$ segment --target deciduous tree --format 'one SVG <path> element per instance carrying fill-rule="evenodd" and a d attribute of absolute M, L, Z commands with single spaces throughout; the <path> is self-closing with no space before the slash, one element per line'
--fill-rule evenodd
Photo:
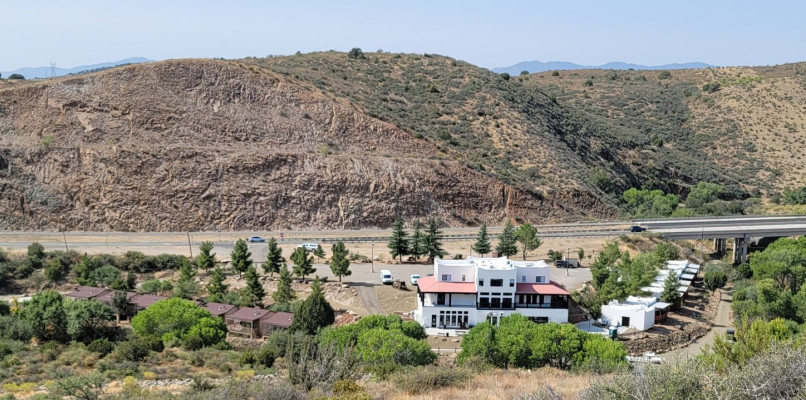
<path fill-rule="evenodd" d="M 542 244 L 542 240 L 538 237 L 536 228 L 529 223 L 525 223 L 516 230 L 517 241 L 520 243 L 523 261 L 526 259 L 527 252 L 537 249 Z"/>
<path fill-rule="evenodd" d="M 80 340 L 87 344 L 97 338 L 102 337 L 104 333 L 104 329 L 108 327 L 108 323 L 114 318 L 114 312 L 109 306 L 94 299 L 84 300 L 66 301 L 64 305 L 67 323 L 66 328 L 66 333 L 74 340 Z"/>

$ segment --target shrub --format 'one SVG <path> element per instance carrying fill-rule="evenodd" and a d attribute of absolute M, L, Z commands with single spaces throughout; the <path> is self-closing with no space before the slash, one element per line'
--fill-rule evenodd
<path fill-rule="evenodd" d="M 665 79 L 669 79 L 671 78 L 671 74 L 670 71 L 663 71 L 659 73 L 658 78 L 659 79 L 663 80 Z"/>
<path fill-rule="evenodd" d="M 202 338 L 197 334 L 190 333 L 186 335 L 183 341 L 183 346 L 186 350 L 191 351 L 199 350 L 204 347 L 204 342 Z"/>
<path fill-rule="evenodd" d="M 92 352 L 99 353 L 102 357 L 112 352 L 115 348 L 114 344 L 105 338 L 94 339 L 87 347 L 87 351 L 88 350 Z"/>
<path fill-rule="evenodd" d="M 129 361 L 141 361 L 149 355 L 151 351 L 161 352 L 164 348 L 161 338 L 151 337 L 141 337 L 122 342 L 118 345 L 115 352 L 118 359 Z"/>
<path fill-rule="evenodd" d="M 212 346 L 224 340 L 227 334 L 227 328 L 225 322 L 219 318 L 207 317 L 199 319 L 197 323 L 190 328 L 188 332 L 188 336 L 193 336 L 195 342 L 195 338 L 199 338 L 202 347 Z"/>
<path fill-rule="evenodd" d="M 15 340 L 26 342 L 32 338 L 34 333 L 31 324 L 24 320 L 11 316 L 0 316 L 0 338 Z"/>
<path fill-rule="evenodd" d="M 363 52 L 360 48 L 352 48 L 348 53 L 348 58 L 353 59 L 366 59 L 366 58 Z"/>
<path fill-rule="evenodd" d="M 505 80 L 505 81 L 509 81 L 511 77 L 510 78 L 510 74 L 505 72 L 505 73 L 500 74 L 501 78 Z"/>
<path fill-rule="evenodd" d="M 25 78 L 23 75 L 16 73 L 9 75 L 8 79 L 13 80 L 25 80 Z"/>
<path fill-rule="evenodd" d="M 449 387 L 458 387 L 464 385 L 472 376 L 470 372 L 463 368 L 448 368 L 430 365 L 428 366 L 416 367 L 407 369 L 393 374 L 391 379 L 398 388 L 411 394 L 416 394 L 427 393 L 437 389 Z"/>

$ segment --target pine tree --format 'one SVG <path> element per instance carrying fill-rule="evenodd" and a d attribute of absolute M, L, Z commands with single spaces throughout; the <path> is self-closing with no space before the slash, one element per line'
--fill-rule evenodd
<path fill-rule="evenodd" d="M 332 246 L 332 255 L 330 261 L 331 270 L 333 274 L 339 277 L 339 282 L 341 282 L 343 276 L 350 276 L 353 271 L 349 271 L 350 261 L 348 258 L 349 250 L 347 250 L 343 242 L 340 241 Z"/>
<path fill-rule="evenodd" d="M 296 294 L 292 288 L 291 285 L 292 280 L 290 272 L 287 265 L 284 262 L 279 272 L 279 278 L 276 291 L 272 295 L 272 297 L 276 303 L 287 303 L 296 298 Z"/>
<path fill-rule="evenodd" d="M 295 315 L 290 329 L 293 331 L 300 331 L 307 334 L 312 335 L 316 334 L 319 329 L 332 324 L 335 320 L 335 315 L 332 306 L 327 302 L 321 289 L 321 283 L 318 277 L 313 282 L 311 295 L 301 303 Z"/>
<path fill-rule="evenodd" d="M 417 259 L 427 254 L 426 237 L 422 231 L 421 224 L 418 220 L 415 224 L 415 228 L 414 232 L 410 241 L 410 247 L 408 253 L 412 255 Z"/>
<path fill-rule="evenodd" d="M 517 241 L 520 243 L 522 252 L 523 260 L 525 260 L 527 252 L 537 249 L 542 245 L 542 240 L 538 237 L 536 228 L 529 223 L 525 223 L 518 228 L 515 233 L 517 237 Z"/>
<path fill-rule="evenodd" d="M 131 291 L 133 291 L 136 287 L 136 277 L 135 273 L 131 272 L 130 271 L 127 275 L 126 284 L 126 290 Z"/>
<path fill-rule="evenodd" d="M 306 275 L 307 276 L 317 271 L 313 267 L 313 257 L 308 256 L 309 252 L 303 247 L 297 247 L 291 255 L 290 258 L 294 264 L 293 271 L 295 275 L 302 278 L 304 283 Z"/>
<path fill-rule="evenodd" d="M 195 267 L 188 259 L 183 259 L 180 268 L 180 273 L 179 282 L 191 280 L 195 277 L 197 272 Z"/>
<path fill-rule="evenodd" d="M 264 272 L 269 274 L 273 278 L 273 274 L 280 271 L 280 267 L 282 263 L 282 249 L 278 245 L 277 240 L 273 237 L 268 240 L 268 246 L 267 261 L 262 265 Z"/>
<path fill-rule="evenodd" d="M 668 276 L 664 282 L 664 286 L 660 297 L 660 301 L 675 305 L 676 305 L 680 297 L 680 293 L 678 292 L 679 284 L 677 277 L 674 273 L 670 272 L 669 276 Z"/>
<path fill-rule="evenodd" d="M 496 246 L 496 252 L 501 256 L 508 257 L 512 255 L 517 254 L 518 251 L 516 242 L 517 238 L 515 233 L 515 229 L 511 223 L 508 220 L 500 236 L 499 234 L 499 242 Z"/>
<path fill-rule="evenodd" d="M 402 256 L 407 255 L 409 251 L 409 241 L 406 233 L 403 228 L 403 222 L 402 217 L 398 216 L 393 226 L 392 236 L 387 245 L 390 250 L 390 254 L 394 257 L 398 257 L 402 264 Z"/>
<path fill-rule="evenodd" d="M 472 250 L 483 257 L 485 254 L 490 253 L 491 249 L 491 243 L 487 231 L 486 221 L 481 227 L 477 238 L 474 244 L 471 246 Z"/>
<path fill-rule="evenodd" d="M 255 300 L 254 301 L 253 306 L 262 306 L 262 301 L 266 294 L 265 290 L 262 285 L 259 281 L 259 277 L 256 269 L 254 266 L 250 266 L 245 273 L 245 277 L 247 288 Z"/>
<path fill-rule="evenodd" d="M 231 253 L 231 257 L 232 269 L 239 273 L 239 279 L 242 275 L 242 273 L 246 271 L 248 267 L 252 265 L 251 254 L 248 250 L 248 245 L 244 239 L 237 240 L 234 248 Z"/>
<path fill-rule="evenodd" d="M 326 257 L 324 250 L 321 245 L 319 245 L 316 247 L 318 248 L 313 251 L 313 255 L 317 257 L 317 262 L 321 261 L 321 259 Z"/>
<path fill-rule="evenodd" d="M 439 237 L 442 233 L 439 229 L 438 224 L 436 219 L 432 217 L 429 221 L 428 227 L 425 236 L 426 250 L 426 254 L 430 260 L 443 257 L 448 253 L 443 250 L 441 241 Z"/>
<path fill-rule="evenodd" d="M 205 273 L 209 273 L 209 270 L 213 268 L 215 263 L 215 253 L 212 253 L 213 246 L 213 242 L 209 241 L 206 241 L 201 244 L 200 248 L 200 252 L 196 259 L 197 266 L 205 271 Z"/>
<path fill-rule="evenodd" d="M 206 286 L 209 296 L 214 299 L 220 300 L 227 291 L 229 287 L 229 285 L 224 284 L 225 278 L 224 272 L 219 268 L 215 267 L 212 272 L 210 278 L 210 283 Z"/>

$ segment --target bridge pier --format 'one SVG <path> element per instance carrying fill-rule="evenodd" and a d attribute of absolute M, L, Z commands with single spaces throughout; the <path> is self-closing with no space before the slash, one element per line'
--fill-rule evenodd
<path fill-rule="evenodd" d="M 715 238 L 714 241 L 714 251 L 718 254 L 724 254 L 726 250 L 726 239 L 724 238 Z"/>
<path fill-rule="evenodd" d="M 733 258 L 734 264 L 739 264 L 747 261 L 747 255 L 748 243 L 750 240 L 750 234 L 744 234 L 743 237 L 738 238 L 734 238 Z"/>

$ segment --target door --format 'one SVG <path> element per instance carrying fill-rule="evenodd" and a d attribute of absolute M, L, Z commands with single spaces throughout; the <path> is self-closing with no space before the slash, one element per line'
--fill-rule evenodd
<path fill-rule="evenodd" d="M 621 325 L 626 327 L 630 326 L 630 318 L 625 316 L 623 317 L 622 318 Z"/>
<path fill-rule="evenodd" d="M 437 317 L 436 315 L 432 315 L 431 318 L 431 327 L 436 327 L 437 325 Z"/>

